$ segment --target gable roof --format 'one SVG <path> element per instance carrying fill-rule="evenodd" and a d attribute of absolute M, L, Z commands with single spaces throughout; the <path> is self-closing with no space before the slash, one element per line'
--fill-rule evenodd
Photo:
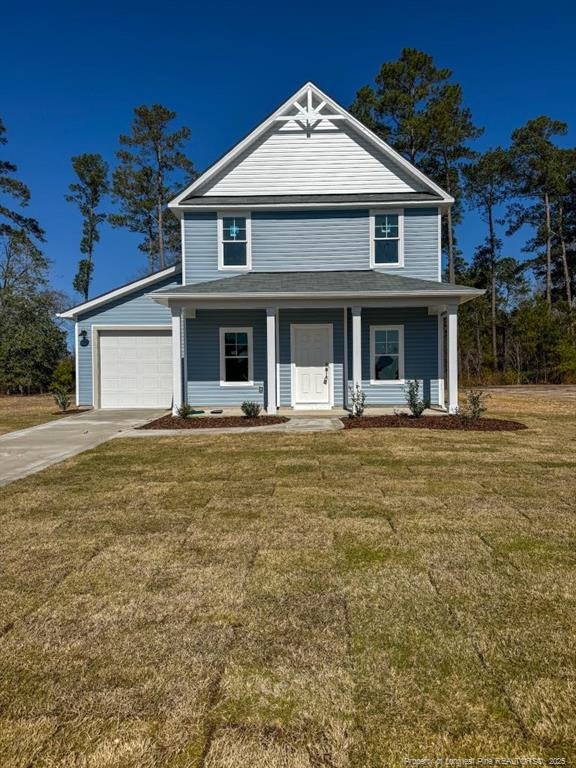
<path fill-rule="evenodd" d="M 106 292 L 78 305 L 76 305 L 65 311 L 57 314 L 58 317 L 65 319 L 74 319 L 79 315 L 94 309 L 139 289 L 151 286 L 173 275 L 181 273 L 181 264 L 177 264 L 147 276 L 143 278 L 139 278 L 110 291 Z"/>
<path fill-rule="evenodd" d="M 198 198 L 210 190 L 206 188 L 234 170 L 234 165 L 239 158 L 248 156 L 279 122 L 283 128 L 293 126 L 310 134 L 319 126 L 333 129 L 338 125 L 342 126 L 342 131 L 352 137 L 369 153 L 381 158 L 382 168 L 387 161 L 396 171 L 400 179 L 399 189 L 404 192 L 415 191 L 426 191 L 435 195 L 438 202 L 453 203 L 452 197 L 359 121 L 344 108 L 311 82 L 307 82 L 266 119 L 211 166 L 168 204 L 173 209 L 186 208 L 188 204 L 198 204 Z M 408 181 L 411 180 L 415 188 L 410 188 Z M 326 130 L 326 135 L 337 132 Z M 278 136 L 284 132 L 279 129 Z"/>
<path fill-rule="evenodd" d="M 456 301 L 465 301 L 483 294 L 484 290 L 456 284 L 425 280 L 372 270 L 351 270 L 345 271 L 255 272 L 157 291 L 152 298 L 161 303 L 166 303 L 172 299 L 216 299 L 299 298 L 367 298 L 442 297 Z"/>

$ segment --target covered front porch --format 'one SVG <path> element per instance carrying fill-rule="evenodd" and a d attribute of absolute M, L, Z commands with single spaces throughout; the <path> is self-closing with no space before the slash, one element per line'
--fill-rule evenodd
<path fill-rule="evenodd" d="M 153 296 L 170 307 L 172 316 L 173 372 L 173 413 L 185 402 L 204 408 L 238 408 L 244 400 L 260 403 L 268 413 L 340 410 L 350 409 L 350 392 L 358 386 L 365 392 L 367 408 L 385 408 L 405 405 L 405 385 L 408 380 L 418 379 L 422 397 L 435 408 L 455 412 L 458 401 L 457 332 L 459 303 L 470 289 L 370 272 L 368 283 L 365 272 L 344 273 L 308 273 L 303 284 L 302 273 L 269 273 L 251 274 L 177 288 Z M 318 275 L 327 275 L 333 289 L 336 276 L 338 290 L 304 290 L 304 285 L 318 285 Z"/>

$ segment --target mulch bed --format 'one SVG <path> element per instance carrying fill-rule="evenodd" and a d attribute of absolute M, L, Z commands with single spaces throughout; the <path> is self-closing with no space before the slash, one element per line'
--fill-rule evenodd
<path fill-rule="evenodd" d="M 255 418 L 249 418 L 241 416 L 218 416 L 214 417 L 206 416 L 194 416 L 190 418 L 182 418 L 177 416 L 167 415 L 154 420 L 138 429 L 169 429 L 188 430 L 214 428 L 245 427 L 261 427 L 271 425 L 284 423 L 288 421 L 288 418 L 281 416 L 262 416 Z"/>
<path fill-rule="evenodd" d="M 88 408 L 69 408 L 64 412 L 59 410 L 51 412 L 51 415 L 57 415 L 62 416 L 75 415 L 83 413 L 86 413 L 92 409 Z"/>
<path fill-rule="evenodd" d="M 474 431 L 513 431 L 527 429 L 526 425 L 516 421 L 490 418 L 482 418 L 474 421 L 456 416 L 423 416 L 416 418 L 410 416 L 394 415 L 385 415 L 381 416 L 365 416 L 358 418 L 342 418 L 345 429 L 396 428 L 405 428 Z"/>

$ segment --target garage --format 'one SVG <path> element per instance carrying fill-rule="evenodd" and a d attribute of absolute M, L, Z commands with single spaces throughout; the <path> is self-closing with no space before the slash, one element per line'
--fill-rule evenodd
<path fill-rule="evenodd" d="M 170 330 L 156 329 L 105 330 L 101 329 L 98 334 L 99 340 L 99 399 L 101 408 L 169 408 L 172 402 L 172 339 Z"/>

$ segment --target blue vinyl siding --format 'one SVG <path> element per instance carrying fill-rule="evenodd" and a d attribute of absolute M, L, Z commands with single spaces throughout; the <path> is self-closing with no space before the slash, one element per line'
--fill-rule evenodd
<path fill-rule="evenodd" d="M 266 314 L 264 309 L 248 309 L 244 310 L 198 310 L 194 319 L 187 319 L 186 326 L 187 361 L 187 397 L 190 404 L 197 406 L 239 406 L 245 400 L 254 401 L 264 405 L 266 389 Z M 254 363 L 254 386 L 220 386 L 220 327 L 251 327 L 253 331 Z"/>
<path fill-rule="evenodd" d="M 424 399 L 430 399 L 432 404 L 438 404 L 439 399 L 438 376 L 438 317 L 429 315 L 426 307 L 417 308 L 362 308 L 362 386 L 367 396 L 367 405 L 406 405 L 404 385 L 397 383 L 371 385 L 370 338 L 370 327 L 374 325 L 404 325 L 404 366 L 405 380 L 417 378 L 421 385 L 421 393 Z M 352 382 L 352 320 L 349 313 L 348 327 L 349 387 Z"/>
<path fill-rule="evenodd" d="M 279 354 L 280 406 L 291 407 L 291 324 L 333 324 L 333 341 L 334 403 L 335 407 L 342 406 L 344 399 L 344 373 L 343 369 L 344 353 L 344 320 L 343 309 L 310 309 L 279 309 Z"/>
<path fill-rule="evenodd" d="M 162 325 L 171 326 L 171 314 L 169 309 L 155 302 L 145 295 L 161 289 L 180 285 L 180 274 L 152 285 L 141 289 L 79 316 L 76 328 L 76 334 L 85 329 L 88 333 L 87 338 L 88 344 L 83 346 L 78 342 L 79 404 L 89 406 L 93 404 L 92 378 L 92 325 Z"/>
<path fill-rule="evenodd" d="M 256 211 L 252 213 L 252 271 L 297 271 L 370 269 L 370 241 L 369 210 L 363 210 L 277 211 Z M 396 274 L 438 281 L 438 210 L 434 208 L 406 208 L 404 222 L 404 267 L 388 269 Z M 187 283 L 223 278 L 237 273 L 229 270 L 218 271 L 217 215 L 213 212 L 185 213 L 184 230 L 184 252 Z"/>

